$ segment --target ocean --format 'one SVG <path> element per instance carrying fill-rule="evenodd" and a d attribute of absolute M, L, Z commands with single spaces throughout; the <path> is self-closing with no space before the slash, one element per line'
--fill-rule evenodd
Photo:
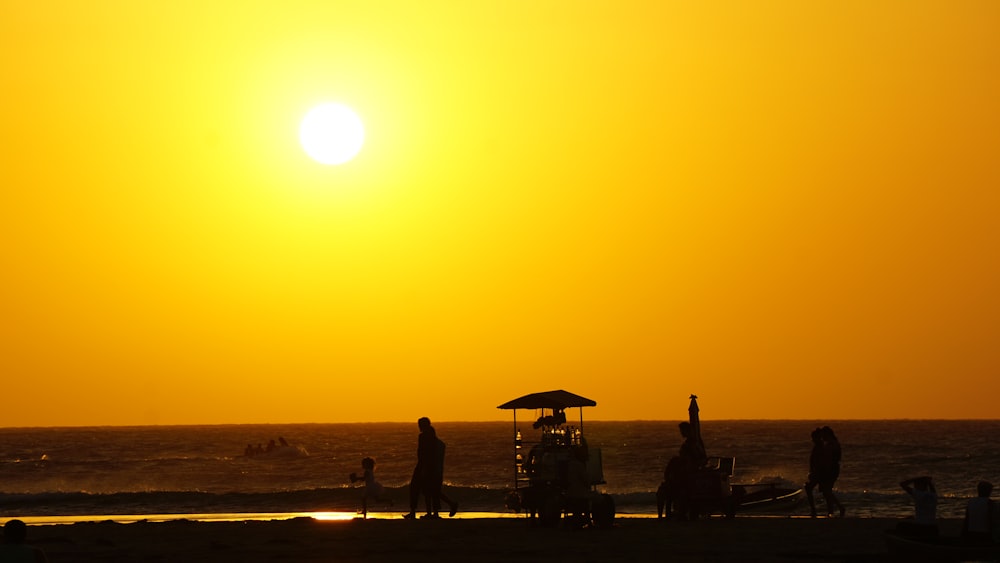
<path fill-rule="evenodd" d="M 383 423 L 49 428 L 0 428 L 0 517 L 83 517 L 95 515 L 352 512 L 359 507 L 360 490 L 348 480 L 351 472 L 361 473 L 361 459 L 367 455 L 377 459 L 376 476 L 389 490 L 391 500 L 371 509 L 398 515 L 407 510 L 407 485 L 416 459 L 417 427 L 415 423 Z M 940 517 L 959 518 L 980 479 L 1000 484 L 1000 421 L 887 420 L 883 421 L 708 421 L 701 424 L 708 455 L 736 457 L 734 483 L 773 482 L 800 487 L 807 476 L 811 429 L 825 424 L 834 428 L 843 446 L 843 462 L 836 492 L 852 517 L 904 517 L 912 514 L 912 503 L 897 483 L 906 478 L 931 474 L 938 490 Z M 621 514 L 655 514 L 654 492 L 661 481 L 663 466 L 681 445 L 676 421 L 584 421 L 584 435 L 591 447 L 601 447 L 606 487 Z M 435 422 L 439 437 L 448 443 L 444 491 L 461 503 L 461 511 L 505 513 L 504 498 L 513 485 L 513 422 Z M 292 446 L 282 453 L 248 457 L 243 454 L 248 444 L 264 444 L 283 436 Z M 526 445 L 538 440 L 538 431 L 519 421 Z M 809 510 L 804 502 L 784 510 L 783 514 L 806 515 Z M 826 510 L 817 494 L 820 513 Z M 302 449 L 309 455 L 290 455 Z"/>

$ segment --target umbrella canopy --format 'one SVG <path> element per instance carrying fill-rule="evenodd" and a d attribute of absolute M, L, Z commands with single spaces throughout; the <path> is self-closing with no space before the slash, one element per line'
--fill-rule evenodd
<path fill-rule="evenodd" d="M 573 407 L 596 406 L 596 402 L 581 396 L 562 390 L 556 390 L 526 395 L 510 401 L 499 406 L 496 408 L 503 409 L 555 409 L 559 410 Z"/>

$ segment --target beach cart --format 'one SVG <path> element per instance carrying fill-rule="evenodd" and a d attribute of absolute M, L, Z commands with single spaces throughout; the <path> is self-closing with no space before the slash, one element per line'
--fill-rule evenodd
<path fill-rule="evenodd" d="M 584 433 L 583 407 L 597 406 L 595 401 L 563 390 L 556 390 L 525 395 L 502 404 L 497 408 L 513 411 L 513 459 L 514 489 L 507 494 L 506 507 L 517 512 L 524 511 L 528 518 L 544 526 L 556 525 L 564 516 L 571 525 L 604 527 L 613 524 L 615 509 L 612 497 L 600 491 L 598 487 L 605 484 L 600 447 L 589 447 Z M 535 411 L 536 418 L 523 422 L 531 427 L 521 427 L 517 417 L 517 410 Z M 566 410 L 579 408 L 579 423 L 568 420 Z"/>

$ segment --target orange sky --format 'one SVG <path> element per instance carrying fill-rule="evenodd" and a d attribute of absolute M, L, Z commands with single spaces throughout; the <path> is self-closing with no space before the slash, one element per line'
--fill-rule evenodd
<path fill-rule="evenodd" d="M 0 370 L 3 380 L 1 426 L 209 423 L 508 419 L 496 405 L 525 393 L 562 388 L 597 400 L 587 416 L 600 419 L 682 419 L 690 392 L 698 393 L 705 418 L 996 418 L 1000 316 L 1000 4 L 992 1 L 806 2 L 376 2 L 116 2 L 0 3 Z M 298 122 L 308 109 L 326 100 L 353 106 L 365 123 L 367 142 L 355 161 L 333 168 L 310 161 L 297 142 Z"/>

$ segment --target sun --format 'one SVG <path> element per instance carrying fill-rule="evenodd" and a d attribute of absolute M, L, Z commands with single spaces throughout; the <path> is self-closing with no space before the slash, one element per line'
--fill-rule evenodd
<path fill-rule="evenodd" d="M 328 165 L 340 165 L 353 159 L 360 151 L 364 142 L 365 134 L 362 121 L 355 112 L 348 107 L 337 103 L 325 103 L 311 109 L 302 119 L 299 129 L 299 140 L 305 152 L 317 162 Z"/>

